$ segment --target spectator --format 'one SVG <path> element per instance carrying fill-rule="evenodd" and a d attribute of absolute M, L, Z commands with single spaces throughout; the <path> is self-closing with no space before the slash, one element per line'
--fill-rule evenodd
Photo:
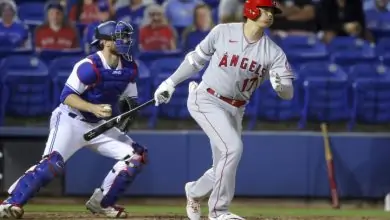
<path fill-rule="evenodd" d="M 390 23 L 390 12 L 388 8 L 389 2 L 389 0 L 375 0 L 375 8 L 372 8 L 366 11 L 365 10 L 366 27 L 369 29 L 388 29 L 388 27 Z"/>
<path fill-rule="evenodd" d="M 289 34 L 298 35 L 314 35 L 317 30 L 317 26 L 315 12 L 315 6 L 311 0 L 280 0 L 278 7 L 282 10 L 282 14 L 275 16 L 274 20 L 274 24 L 270 28 L 272 33 L 283 37 Z"/>
<path fill-rule="evenodd" d="M 390 4 L 387 3 L 390 1 L 386 0 L 378 0 L 380 1 L 374 0 L 365 0 L 367 1 L 363 1 L 363 7 L 364 11 L 369 11 L 374 9 L 385 8 L 389 11 L 390 11 Z M 378 8 L 378 2 L 380 6 Z"/>
<path fill-rule="evenodd" d="M 47 18 L 44 24 L 38 26 L 35 32 L 35 45 L 37 50 L 46 49 L 54 49 L 58 50 L 65 49 L 79 48 L 79 38 L 77 30 L 68 22 L 64 18 L 64 9 L 59 3 L 55 2 L 49 2 L 46 8 Z"/>
<path fill-rule="evenodd" d="M 111 19 L 110 12 L 110 7 L 108 2 L 106 1 L 99 1 L 98 7 L 99 11 L 98 15 L 99 17 L 99 21 L 96 21 L 90 24 L 85 28 L 83 36 L 84 38 L 83 40 L 84 44 L 84 48 L 86 52 L 86 53 L 90 53 L 90 44 L 93 40 L 95 29 L 101 22 L 103 22 L 107 21 Z"/>
<path fill-rule="evenodd" d="M 96 0 L 77 0 L 77 4 L 73 5 L 70 11 L 69 16 L 70 20 L 77 23 L 87 25 L 94 22 L 99 21 L 99 17 L 98 14 L 99 10 L 97 5 L 98 1 Z"/>
<path fill-rule="evenodd" d="M 362 1 L 360 0 L 328 0 L 324 1 L 321 1 L 320 5 L 321 11 L 320 15 L 321 27 L 324 32 L 324 41 L 329 42 L 336 36 L 350 36 L 359 37 L 373 42 L 374 40 L 370 32 L 366 29 L 365 18 L 363 10 Z"/>
<path fill-rule="evenodd" d="M 243 4 L 246 0 L 220 0 L 220 2 L 218 10 L 219 15 L 218 15 L 220 24 L 221 23 L 238 22 L 244 21 L 243 20 Z"/>
<path fill-rule="evenodd" d="M 140 33 L 139 37 L 140 43 L 140 49 L 148 51 L 175 50 L 176 48 L 176 36 L 173 28 L 169 24 L 164 14 L 163 8 L 159 5 L 155 4 L 151 4 L 153 5 L 148 6 L 145 12 L 143 25 L 140 29 Z"/>
<path fill-rule="evenodd" d="M 124 7 L 117 9 L 116 16 L 117 20 L 123 20 L 137 27 L 141 25 L 141 24 L 146 7 L 142 0 L 128 0 L 128 4 Z"/>
<path fill-rule="evenodd" d="M 165 10 L 165 14 L 170 24 L 174 27 L 181 33 L 183 29 L 189 26 L 193 23 L 193 11 L 197 4 L 203 3 L 199 0 L 166 0 L 163 6 Z"/>
<path fill-rule="evenodd" d="M 29 40 L 29 34 L 27 26 L 22 23 L 22 22 L 18 20 L 17 15 L 17 7 L 14 1 L 8 0 L 4 1 L 0 1 L 0 11 L 1 15 L 0 26 L 0 48 L 8 48 L 12 49 L 30 46 L 32 46 L 28 44 Z"/>
<path fill-rule="evenodd" d="M 183 35 L 183 47 L 184 51 L 188 51 L 193 50 L 200 41 L 205 38 L 210 31 L 214 25 L 213 21 L 212 20 L 211 9 L 205 4 L 200 4 L 195 7 L 193 14 L 194 19 L 193 25 L 190 26 L 184 30 Z"/>

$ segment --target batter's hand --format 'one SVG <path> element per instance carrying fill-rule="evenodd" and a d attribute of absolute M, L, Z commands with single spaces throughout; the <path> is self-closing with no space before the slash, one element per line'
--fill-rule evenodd
<path fill-rule="evenodd" d="M 175 89 L 174 84 L 172 80 L 168 78 L 168 79 L 162 82 L 157 89 L 154 94 L 155 106 L 157 106 L 160 104 L 169 102 Z M 166 92 L 168 93 L 168 96 L 164 96 L 163 93 Z"/>
<path fill-rule="evenodd" d="M 281 92 L 282 90 L 281 78 L 280 77 L 278 73 L 277 72 L 273 72 L 275 73 L 271 74 L 271 83 L 273 87 L 276 92 Z"/>
<path fill-rule="evenodd" d="M 93 104 L 91 107 L 90 112 L 94 114 L 96 117 L 101 118 L 107 118 L 111 116 L 112 114 L 112 110 L 110 105 L 106 104 Z"/>

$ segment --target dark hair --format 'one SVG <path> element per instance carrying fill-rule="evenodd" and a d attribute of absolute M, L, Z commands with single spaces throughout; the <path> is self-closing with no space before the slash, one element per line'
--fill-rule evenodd
<path fill-rule="evenodd" d="M 211 9 L 207 4 L 201 3 L 197 5 L 196 6 L 193 11 L 193 20 L 195 26 L 196 24 L 195 25 L 196 20 L 196 14 L 199 9 L 205 8 L 209 10 L 211 14 Z"/>

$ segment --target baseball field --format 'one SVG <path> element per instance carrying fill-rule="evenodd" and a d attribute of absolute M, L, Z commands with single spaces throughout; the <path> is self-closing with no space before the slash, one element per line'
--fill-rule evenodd
<path fill-rule="evenodd" d="M 357 201 L 344 203 L 340 210 L 334 210 L 324 201 L 309 202 L 301 200 L 293 200 L 245 199 L 235 199 L 232 210 L 234 212 L 249 219 L 257 219 L 304 220 L 320 220 L 330 219 L 334 220 L 383 219 L 390 219 L 390 213 L 383 211 L 383 205 L 369 204 Z M 25 207 L 25 214 L 24 219 L 88 219 L 92 220 L 97 219 L 107 219 L 103 216 L 95 216 L 89 213 L 85 208 L 84 203 L 87 199 L 75 198 L 63 198 L 59 199 L 47 198 L 37 198 Z M 130 213 L 129 219 L 139 220 L 142 219 L 146 220 L 157 219 L 187 219 L 185 213 L 185 200 L 181 198 L 156 198 L 138 199 L 128 199 L 120 201 L 126 205 L 127 209 Z M 204 219 L 206 219 L 207 211 L 207 204 L 206 200 L 203 204 Z"/>

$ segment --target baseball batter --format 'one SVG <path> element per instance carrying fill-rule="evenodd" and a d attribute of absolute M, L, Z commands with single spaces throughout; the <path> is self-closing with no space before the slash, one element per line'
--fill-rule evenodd
<path fill-rule="evenodd" d="M 289 66 L 285 53 L 269 38 L 264 33 L 264 29 L 272 25 L 274 14 L 281 13 L 273 0 L 247 0 L 244 4 L 244 9 L 243 13 L 246 21 L 242 23 L 221 24 L 212 29 L 206 38 L 196 47 L 195 51 L 190 52 L 175 72 L 158 87 L 154 95 L 156 105 L 169 102 L 176 86 L 203 68 L 206 62 L 210 61 L 199 85 L 189 84 L 193 91 L 189 95 L 187 105 L 191 115 L 209 137 L 212 151 L 213 165 L 204 175 L 194 182 L 190 182 L 185 185 L 185 190 L 187 197 L 187 215 L 192 220 L 200 220 L 200 200 L 210 194 L 208 203 L 209 209 L 209 219 L 214 220 L 237 219 L 244 219 L 228 211 L 235 191 L 235 181 L 237 168 L 243 151 L 243 144 L 241 139 L 242 123 L 245 107 L 254 91 L 265 80 L 270 79 L 273 88 L 282 99 L 293 99 L 293 81 L 294 76 Z M 170 95 L 167 99 L 161 96 L 163 91 L 168 91 Z"/>
<path fill-rule="evenodd" d="M 76 63 L 62 91 L 60 99 L 61 103 L 52 113 L 50 124 L 50 132 L 41 161 L 26 171 L 8 190 L 9 196 L 0 206 L 0 218 L 21 218 L 24 213 L 23 207 L 39 190 L 64 172 L 64 164 L 76 151 L 85 146 L 100 154 L 114 159 L 118 161 L 109 172 L 105 178 L 100 188 L 96 189 L 86 204 L 87 208 L 93 213 L 102 214 L 110 218 L 126 217 L 127 215 L 123 208 L 116 205 L 118 199 L 133 181 L 147 160 L 147 150 L 125 135 L 134 116 L 123 120 L 118 127 L 112 129 L 88 142 L 83 139 L 83 134 L 94 127 L 104 123 L 104 119 L 136 107 L 137 88 L 136 83 L 137 67 L 130 54 L 133 34 L 133 28 L 130 24 L 123 22 L 108 21 L 99 25 L 95 31 L 95 41 L 91 44 L 98 47 L 99 51 Z"/>

